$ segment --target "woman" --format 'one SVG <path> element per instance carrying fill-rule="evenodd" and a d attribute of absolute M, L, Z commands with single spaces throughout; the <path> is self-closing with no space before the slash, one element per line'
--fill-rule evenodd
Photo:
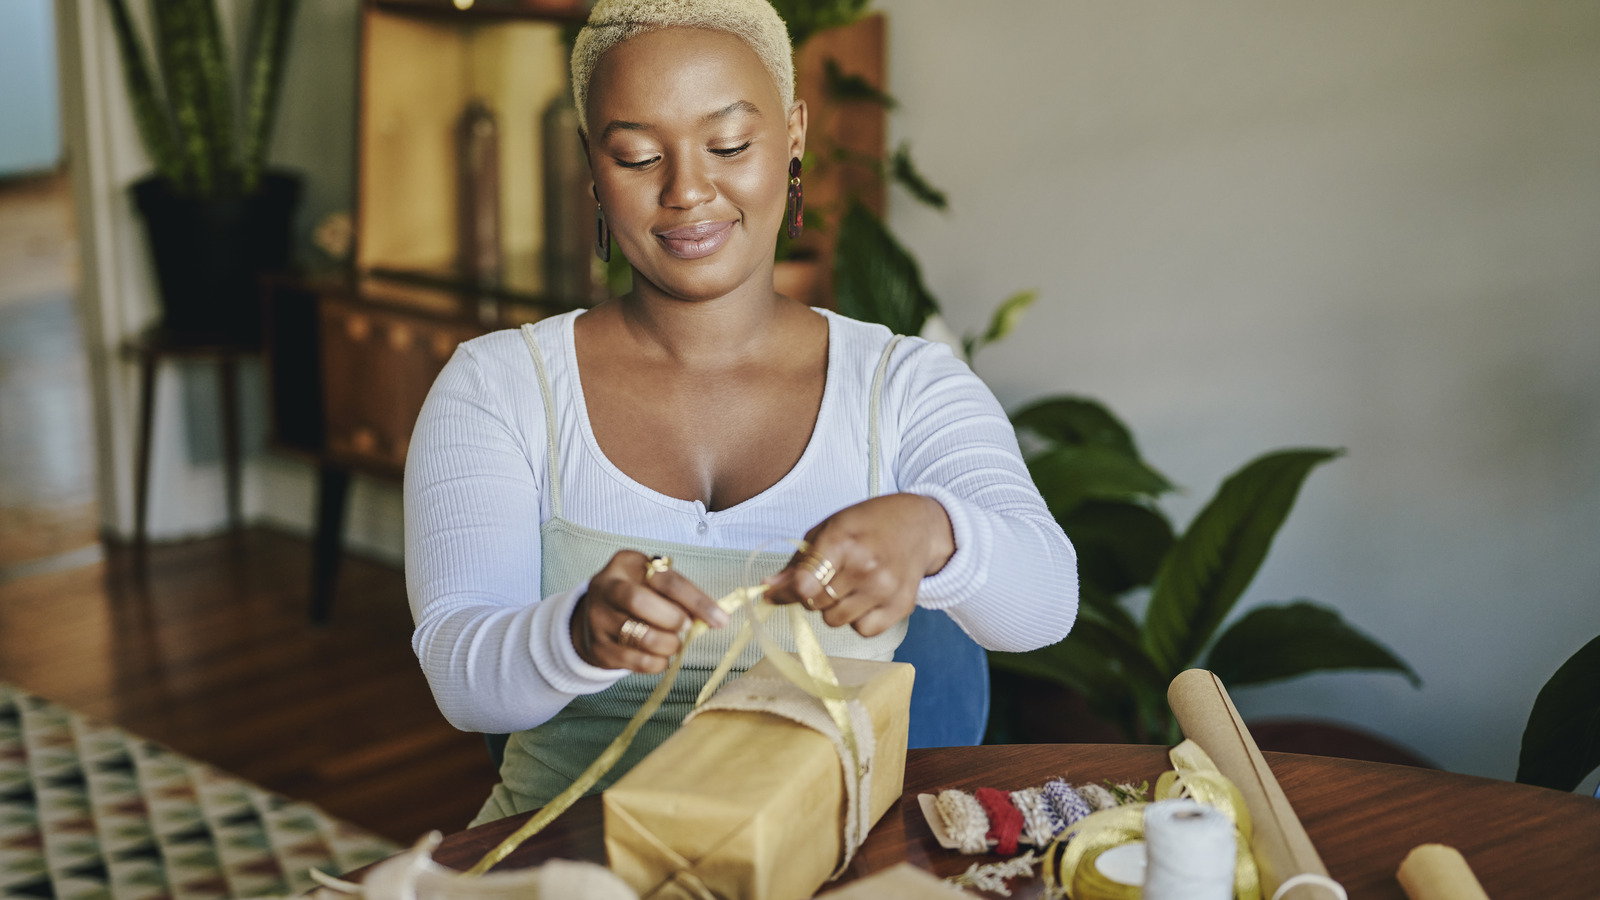
<path fill-rule="evenodd" d="M 539 807 L 568 784 L 623 727 L 680 647 L 679 631 L 694 618 L 715 628 L 691 646 L 675 690 L 601 788 L 671 734 L 737 630 L 712 599 L 763 576 L 776 603 L 803 603 L 829 654 L 889 660 L 916 605 L 944 610 L 981 644 L 1021 652 L 1064 637 L 1077 610 L 1075 556 L 1025 472 L 1010 425 L 990 392 L 946 348 L 804 306 L 773 290 L 773 254 L 791 177 L 803 153 L 808 110 L 795 99 L 787 30 L 766 0 L 601 0 L 574 47 L 572 80 L 601 220 L 633 267 L 635 289 L 625 298 L 462 344 L 428 395 L 411 444 L 405 487 L 408 587 L 417 627 L 413 643 L 442 711 L 459 729 L 512 733 L 498 785 L 478 821 Z M 803 534 L 810 549 L 792 556 L 780 542 Z M 739 661 L 741 671 L 759 656 L 752 646 Z"/>

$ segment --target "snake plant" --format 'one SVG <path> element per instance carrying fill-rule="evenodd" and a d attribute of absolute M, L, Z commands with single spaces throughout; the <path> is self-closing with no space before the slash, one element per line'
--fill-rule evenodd
<path fill-rule="evenodd" d="M 155 68 L 125 0 L 106 0 L 111 14 L 133 112 L 140 138 L 158 173 L 178 194 L 203 198 L 221 198 L 252 194 L 259 186 L 276 111 L 289 30 L 298 0 L 258 0 L 253 4 L 251 36 L 241 85 L 237 85 L 222 37 L 214 0 L 150 0 Z"/>

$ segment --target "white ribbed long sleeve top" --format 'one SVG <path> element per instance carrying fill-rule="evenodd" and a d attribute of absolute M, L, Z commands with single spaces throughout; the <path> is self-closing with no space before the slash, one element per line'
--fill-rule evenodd
<path fill-rule="evenodd" d="M 405 561 L 416 651 L 441 711 L 458 729 L 499 733 L 539 726 L 576 696 L 605 690 L 627 672 L 591 667 L 578 656 L 569 636 L 572 612 L 588 583 L 549 597 L 540 597 L 541 523 L 552 515 L 547 484 L 548 431 L 535 368 L 521 333 L 507 329 L 462 344 L 437 378 L 422 409 L 409 448 L 404 487 Z M 945 611 L 985 648 L 1020 652 L 1057 642 L 1069 631 L 1077 610 L 1076 556 L 1027 474 L 1010 422 L 988 388 L 944 345 L 907 337 L 889 359 L 880 414 L 881 491 L 919 493 L 941 502 L 951 521 L 957 550 L 942 569 L 919 585 L 918 605 Z M 799 538 L 828 515 L 867 498 L 869 390 L 877 363 L 891 335 L 885 328 L 819 310 L 829 321 L 828 368 L 818 421 L 800 460 L 788 474 L 759 495 L 726 510 L 708 510 L 702 502 L 666 496 L 634 481 L 603 455 L 590 427 L 574 350 L 572 313 L 541 321 L 533 330 L 547 364 L 554 403 L 564 519 L 592 529 L 690 545 L 753 550 L 770 541 Z"/>

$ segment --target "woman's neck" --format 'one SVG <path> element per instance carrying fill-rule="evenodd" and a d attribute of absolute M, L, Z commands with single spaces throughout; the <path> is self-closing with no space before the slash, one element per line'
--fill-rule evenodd
<path fill-rule="evenodd" d="M 680 366 L 716 368 L 747 361 L 751 356 L 767 353 L 784 330 L 776 327 L 795 312 L 796 302 L 782 296 L 756 278 L 754 287 L 746 287 L 723 297 L 705 300 L 688 300 L 669 296 L 637 276 L 635 290 L 614 302 L 622 326 L 644 354 L 661 354 Z"/>

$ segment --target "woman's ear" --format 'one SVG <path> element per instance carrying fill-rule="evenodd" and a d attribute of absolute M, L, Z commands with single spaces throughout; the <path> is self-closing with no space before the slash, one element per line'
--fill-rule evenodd
<path fill-rule="evenodd" d="M 803 158 L 805 147 L 808 118 L 808 110 L 804 100 L 797 100 L 791 110 L 788 117 L 788 127 L 790 146 L 790 158 Z"/>

